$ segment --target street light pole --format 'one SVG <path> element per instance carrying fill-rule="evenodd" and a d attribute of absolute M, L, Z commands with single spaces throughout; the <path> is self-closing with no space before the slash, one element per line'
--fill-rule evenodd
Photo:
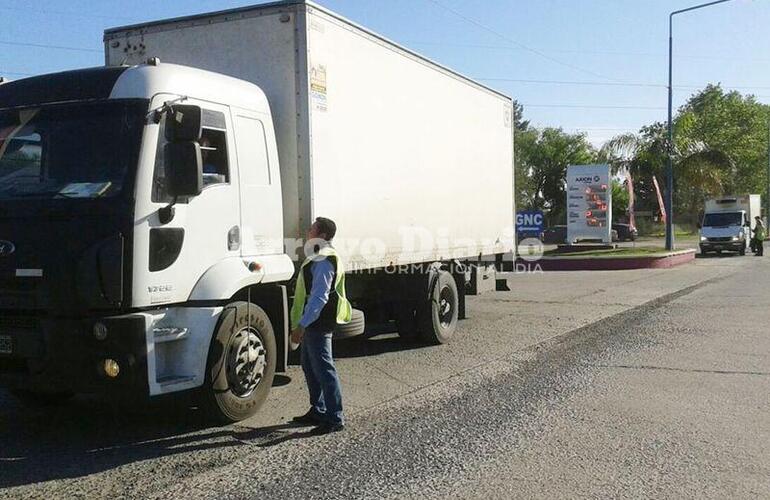
<path fill-rule="evenodd" d="M 714 1 L 675 11 L 670 14 L 669 19 L 669 54 L 668 77 L 668 133 L 666 177 L 666 195 L 665 199 L 666 219 L 666 250 L 674 250 L 673 211 L 673 134 L 672 111 L 673 97 L 672 80 L 673 33 L 673 18 L 675 15 L 727 2 L 732 0 L 717 0 Z"/>

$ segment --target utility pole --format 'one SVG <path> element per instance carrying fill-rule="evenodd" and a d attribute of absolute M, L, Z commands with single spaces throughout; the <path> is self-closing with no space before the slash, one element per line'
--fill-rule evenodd
<path fill-rule="evenodd" d="M 666 175 L 666 195 L 665 199 L 666 219 L 666 250 L 674 250 L 673 209 L 673 147 L 674 149 L 673 138 L 672 107 L 673 96 L 672 85 L 672 72 L 673 66 L 672 62 L 673 50 L 673 17 L 678 14 L 695 10 L 710 6 L 727 2 L 732 0 L 717 0 L 672 12 L 669 16 L 669 54 L 668 77 L 668 135 Z M 770 192 L 767 197 L 770 198 Z"/>

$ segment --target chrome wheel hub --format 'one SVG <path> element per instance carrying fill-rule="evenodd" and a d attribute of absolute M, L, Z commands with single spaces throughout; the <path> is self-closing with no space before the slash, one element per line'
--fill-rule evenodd
<path fill-rule="evenodd" d="M 440 292 L 438 304 L 438 315 L 442 327 L 447 328 L 451 325 L 454 316 L 453 303 L 453 295 L 451 290 L 449 287 L 445 287 Z"/>
<path fill-rule="evenodd" d="M 228 348 L 227 359 L 227 376 L 229 387 L 235 395 L 246 398 L 251 395 L 263 378 L 267 363 L 265 347 L 256 330 L 252 328 L 244 328 L 232 337 Z"/>

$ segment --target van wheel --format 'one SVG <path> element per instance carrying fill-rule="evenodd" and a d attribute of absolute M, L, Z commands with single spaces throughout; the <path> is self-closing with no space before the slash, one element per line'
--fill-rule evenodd
<path fill-rule="evenodd" d="M 207 363 L 206 379 L 204 387 L 204 404 L 209 415 L 217 421 L 224 423 L 238 422 L 255 414 L 267 398 L 274 378 L 277 356 L 277 351 L 273 328 L 269 318 L 263 309 L 256 305 L 245 302 L 234 302 L 225 307 L 221 315 L 210 346 Z"/>
<path fill-rule="evenodd" d="M 362 310 L 352 309 L 351 318 L 350 322 L 345 324 L 337 324 L 334 329 L 333 336 L 334 339 L 344 339 L 354 337 L 363 334 L 365 330 L 365 316 Z"/>
<path fill-rule="evenodd" d="M 434 344 L 445 344 L 453 339 L 458 322 L 459 306 L 459 296 L 456 282 L 450 273 L 444 270 L 439 270 L 430 293 L 429 303 L 419 310 L 421 329 L 421 333 L 425 341 Z"/>
<path fill-rule="evenodd" d="M 744 247 L 739 250 L 739 255 L 741 256 L 745 256 L 746 252 L 746 248 Z"/>

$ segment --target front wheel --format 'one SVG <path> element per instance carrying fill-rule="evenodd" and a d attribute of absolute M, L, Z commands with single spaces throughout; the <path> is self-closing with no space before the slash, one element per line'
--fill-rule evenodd
<path fill-rule="evenodd" d="M 277 350 L 273 328 L 267 313 L 259 306 L 245 302 L 236 302 L 226 306 L 222 313 L 213 337 L 209 351 L 203 398 L 207 411 L 212 418 L 223 423 L 231 423 L 245 419 L 255 414 L 267 398 L 274 378 L 277 356 Z"/>

